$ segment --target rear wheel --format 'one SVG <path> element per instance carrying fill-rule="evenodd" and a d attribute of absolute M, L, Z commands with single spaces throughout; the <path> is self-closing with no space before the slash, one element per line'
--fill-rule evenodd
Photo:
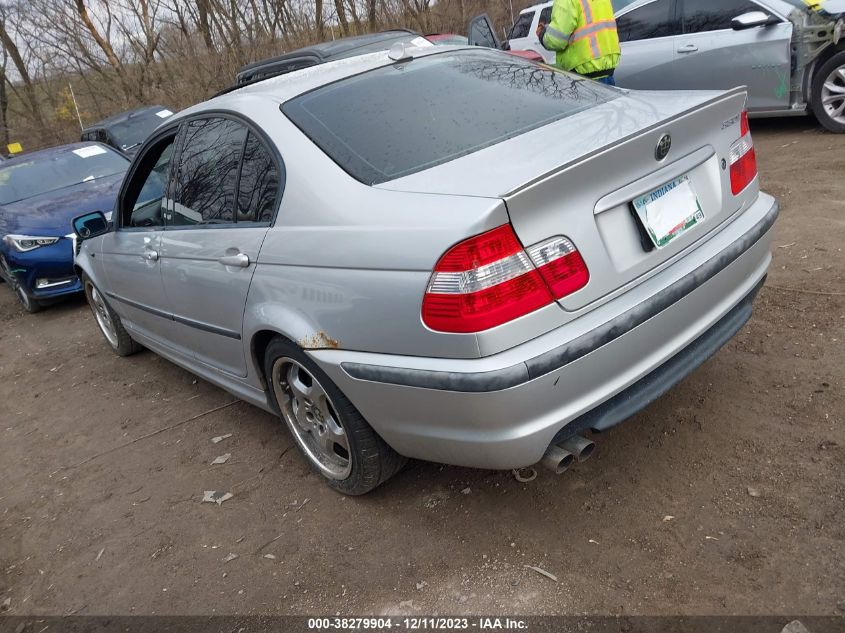
<path fill-rule="evenodd" d="M 845 50 L 837 53 L 818 68 L 815 75 L 811 99 L 811 103 L 814 113 L 821 124 L 830 131 L 837 133 L 845 133 Z"/>
<path fill-rule="evenodd" d="M 100 330 L 112 350 L 119 356 L 128 356 L 140 350 L 141 346 L 133 340 L 123 326 L 119 316 L 114 312 L 100 292 L 87 275 L 83 275 L 82 281 L 85 295 Z"/>
<path fill-rule="evenodd" d="M 349 495 L 361 495 L 369 492 L 398 472 L 406 462 L 381 439 L 325 373 L 299 348 L 285 339 L 277 338 L 270 343 L 265 355 L 265 372 L 277 409 L 289 428 L 297 444 L 311 466 L 324 477 L 332 488 Z"/>

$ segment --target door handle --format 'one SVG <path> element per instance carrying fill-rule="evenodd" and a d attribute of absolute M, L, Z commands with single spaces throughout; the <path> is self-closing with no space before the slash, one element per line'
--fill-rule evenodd
<path fill-rule="evenodd" d="M 157 251 L 153 250 L 148 250 L 143 253 L 143 258 L 149 261 L 155 262 L 159 259 L 159 255 Z"/>
<path fill-rule="evenodd" d="M 245 254 L 239 253 L 234 255 L 229 255 L 221 257 L 218 260 L 222 265 L 245 268 L 250 265 L 250 258 Z"/>
<path fill-rule="evenodd" d="M 689 53 L 698 52 L 699 49 L 697 45 L 693 44 L 687 44 L 677 49 L 677 53 Z"/>

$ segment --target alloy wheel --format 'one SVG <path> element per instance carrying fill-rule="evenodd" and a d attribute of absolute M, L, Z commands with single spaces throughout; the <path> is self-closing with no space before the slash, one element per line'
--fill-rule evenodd
<path fill-rule="evenodd" d="M 99 327 L 108 341 L 113 347 L 117 348 L 119 343 L 116 329 L 106 304 L 100 293 L 92 283 L 88 282 L 85 286 L 85 292 Z"/>
<path fill-rule="evenodd" d="M 349 439 L 329 395 L 314 375 L 304 366 L 292 358 L 282 357 L 272 365 L 272 386 L 283 417 L 298 443 L 310 461 L 328 478 L 340 481 L 347 479 L 352 472 L 352 460 Z"/>
<path fill-rule="evenodd" d="M 837 123 L 845 125 L 845 64 L 833 70 L 827 78 L 822 86 L 821 99 L 822 104 L 828 116 Z"/>

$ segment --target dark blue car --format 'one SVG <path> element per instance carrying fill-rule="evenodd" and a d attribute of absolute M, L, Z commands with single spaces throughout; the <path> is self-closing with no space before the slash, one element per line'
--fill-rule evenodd
<path fill-rule="evenodd" d="M 0 275 L 11 287 L 27 311 L 36 312 L 59 297 L 81 291 L 81 286 L 73 267 L 76 246 L 70 221 L 75 217 L 94 210 L 110 212 L 130 160 L 109 146 L 90 142 L 65 145 L 13 158 L 0 164 Z"/>

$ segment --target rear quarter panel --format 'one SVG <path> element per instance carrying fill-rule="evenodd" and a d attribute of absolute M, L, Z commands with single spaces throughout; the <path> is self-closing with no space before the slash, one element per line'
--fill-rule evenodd
<path fill-rule="evenodd" d="M 420 312 L 423 295 L 437 259 L 454 243 L 509 221 L 502 199 L 382 191 L 362 184 L 349 176 L 316 147 L 279 112 L 278 119 L 268 131 L 285 159 L 287 174 L 285 190 L 275 225 L 268 232 L 260 252 L 245 311 L 244 338 L 245 346 L 262 330 L 277 331 L 307 349 L 328 348 L 437 357 L 472 358 L 479 355 L 476 335 L 449 335 L 430 331 L 422 322 Z"/>

